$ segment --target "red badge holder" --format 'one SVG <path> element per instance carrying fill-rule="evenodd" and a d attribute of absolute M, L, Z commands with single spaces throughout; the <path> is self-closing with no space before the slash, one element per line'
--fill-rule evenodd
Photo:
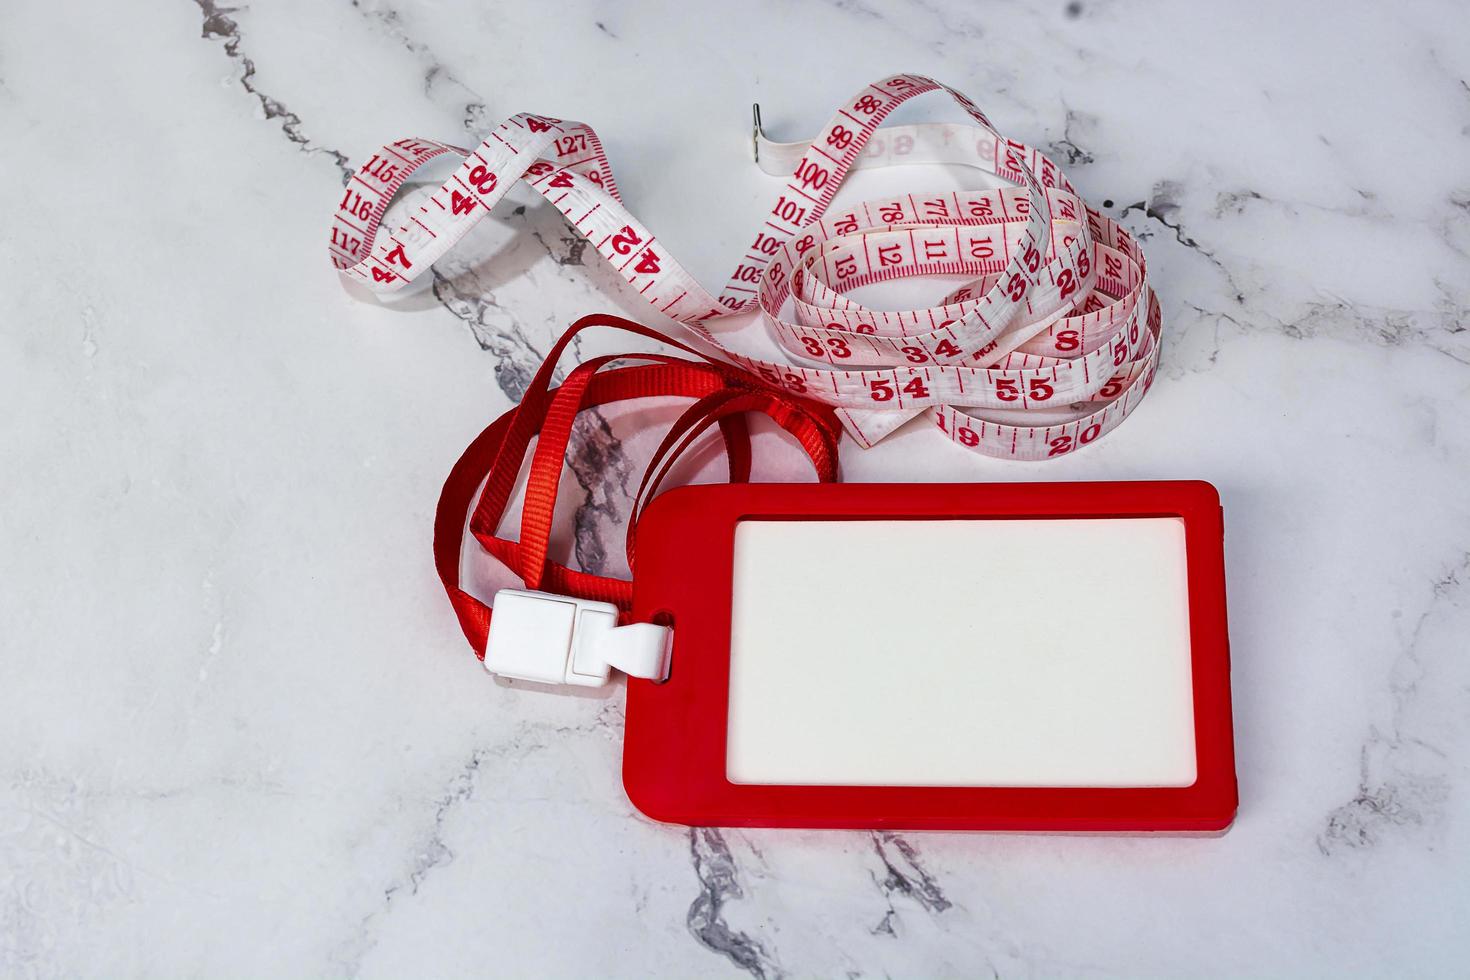
<path fill-rule="evenodd" d="M 464 453 L 447 480 L 436 518 L 435 562 L 470 644 L 495 674 L 542 683 L 601 686 L 615 667 L 628 675 L 623 784 L 635 806 L 653 819 L 695 825 L 1069 832 L 1220 832 L 1231 824 L 1236 808 L 1220 503 L 1212 485 L 1194 481 L 1006 484 L 864 485 L 835 483 L 840 426 L 831 408 L 793 395 L 725 364 L 657 354 L 594 358 L 572 370 L 558 388 L 551 385 L 555 363 L 572 336 L 591 325 L 615 326 L 699 354 L 633 322 L 600 315 L 579 320 L 553 349 L 519 405 L 487 428 Z M 884 786 L 864 777 L 850 782 L 732 779 L 732 664 L 739 529 L 747 522 L 873 522 L 893 530 L 893 522 L 987 522 L 1078 523 L 1166 519 L 1182 525 L 1182 560 L 1168 574 L 1185 580 L 1180 594 L 1180 677 L 1186 678 L 1181 746 L 1194 749 L 1188 779 L 1081 781 L 1073 774 L 1048 785 L 1047 773 L 986 783 L 945 777 L 933 783 L 909 776 Z M 594 576 L 554 563 L 547 554 L 556 490 L 574 417 L 582 410 L 621 399 L 653 396 L 693 398 L 653 457 L 629 522 L 630 582 Z M 750 444 L 744 416 L 765 413 L 799 442 L 817 470 L 817 484 L 750 484 Z M 720 430 L 730 463 L 730 484 L 679 488 L 659 497 L 642 513 L 679 455 L 714 426 Z M 497 593 L 493 610 L 458 586 L 466 514 L 471 533 L 490 554 L 518 574 L 527 587 Z M 532 438 L 536 438 L 517 542 L 496 537 Z M 903 675 L 904 652 L 896 648 L 886 663 L 853 663 L 841 669 Z M 984 685 L 987 659 L 959 660 L 963 683 Z M 964 770 L 967 746 L 945 743 L 947 772 Z M 1068 587 L 1083 587 L 1098 568 L 1061 568 Z M 1065 730 L 1076 719 L 1048 717 L 1045 723 L 1080 745 L 1087 732 Z M 904 610 L 917 620 L 959 614 L 918 604 Z M 1005 756 L 1004 738 L 975 746 L 976 755 Z M 836 567 L 818 588 L 842 588 L 848 569 Z M 974 619 L 974 649 L 986 651 L 986 621 Z M 1107 668 L 1082 650 L 1067 655 L 1094 671 Z M 1148 730 L 1130 730 L 1131 743 L 1151 754 Z M 1070 703 L 1088 708 L 1088 692 L 1073 682 Z M 1124 728 L 1138 720 L 1126 709 L 1091 705 L 1115 712 Z M 1048 684 L 1069 684 L 1062 656 Z M 800 745 L 792 745 L 789 770 L 803 773 Z M 1150 617 L 1147 606 L 1116 610 L 1119 616 Z M 885 773 L 904 757 L 901 751 L 873 767 Z M 802 691 L 782 695 L 800 711 Z M 904 749 L 919 758 L 927 754 L 922 742 Z"/>

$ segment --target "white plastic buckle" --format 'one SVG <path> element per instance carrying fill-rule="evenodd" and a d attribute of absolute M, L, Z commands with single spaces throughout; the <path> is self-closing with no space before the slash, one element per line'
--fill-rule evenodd
<path fill-rule="evenodd" d="M 549 684 L 569 684 L 592 687 L 606 685 L 613 667 L 631 676 L 662 681 L 669 677 L 672 628 L 648 622 L 617 626 L 618 609 L 614 604 L 577 599 L 536 591 L 503 588 L 494 597 L 492 622 L 483 664 L 492 674 Z"/>

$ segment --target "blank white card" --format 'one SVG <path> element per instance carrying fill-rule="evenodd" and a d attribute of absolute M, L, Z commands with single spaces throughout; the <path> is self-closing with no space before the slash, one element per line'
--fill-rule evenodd
<path fill-rule="evenodd" d="M 1124 787 L 1191 785 L 1196 775 L 1184 527 L 1180 519 L 746 520 L 735 534 L 727 778 L 739 784 Z"/>

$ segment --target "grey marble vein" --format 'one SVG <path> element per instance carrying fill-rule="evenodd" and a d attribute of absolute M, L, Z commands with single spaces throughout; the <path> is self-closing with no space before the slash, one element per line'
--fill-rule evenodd
<path fill-rule="evenodd" d="M 892 832 L 872 832 L 870 836 L 876 853 L 883 866 L 884 876 L 873 876 L 887 904 L 887 911 L 872 931 L 896 937 L 895 924 L 900 914 L 893 903 L 893 895 L 900 895 L 913 901 L 930 914 L 939 914 L 951 908 L 952 903 L 945 895 L 934 876 L 921 865 L 917 848 L 903 836 Z"/>
<path fill-rule="evenodd" d="M 423 93 L 426 98 L 437 101 L 446 100 L 462 106 L 462 123 L 465 130 L 472 134 L 482 134 L 496 122 L 489 117 L 485 99 L 470 88 L 442 62 L 427 44 L 410 36 L 398 9 L 382 3 L 351 0 L 351 6 L 367 20 L 400 44 L 425 66 L 423 72 Z"/>
<path fill-rule="evenodd" d="M 1080 113 L 1070 108 L 1065 108 L 1065 120 L 1062 137 L 1048 144 L 1048 153 L 1054 160 L 1068 169 L 1084 166 L 1093 163 L 1095 159 L 1092 153 L 1080 146 L 1075 140 L 1082 135 L 1075 131 L 1083 128 L 1090 129 L 1097 124 L 1096 116 Z"/>
<path fill-rule="evenodd" d="M 1360 782 L 1354 798 L 1331 811 L 1316 843 L 1325 857 L 1345 849 L 1373 848 L 1391 831 L 1401 832 L 1442 822 L 1453 790 L 1450 772 L 1452 763 L 1447 752 L 1418 733 L 1413 713 L 1422 683 L 1432 680 L 1433 660 L 1427 660 L 1420 641 L 1427 623 L 1446 606 L 1462 607 L 1470 575 L 1470 551 L 1465 552 L 1458 564 L 1432 584 L 1429 604 L 1415 622 L 1390 670 L 1388 683 L 1392 707 L 1386 730 L 1372 728 L 1359 753 Z"/>
<path fill-rule="evenodd" d="M 736 966 L 760 980 L 772 980 L 785 975 L 772 954 L 760 940 L 731 927 L 724 919 L 725 907 L 730 901 L 744 898 L 744 892 L 740 884 L 740 871 L 721 830 L 713 828 L 692 828 L 688 834 L 691 858 L 702 889 L 689 907 L 686 919 L 689 930 L 696 940 L 707 949 L 723 956 Z"/>
<path fill-rule="evenodd" d="M 229 15 L 238 12 L 239 8 L 222 6 L 213 0 L 194 0 L 203 15 L 201 37 L 207 40 L 223 40 L 226 55 L 241 66 L 240 86 L 257 100 L 267 120 L 279 120 L 282 133 L 304 153 L 325 156 L 332 160 L 341 175 L 344 185 L 349 181 L 355 168 L 350 166 L 346 154 L 334 149 L 316 145 L 305 135 L 301 118 L 278 99 L 260 90 L 254 83 L 256 68 L 254 60 L 241 50 L 243 38 L 239 24 Z"/>

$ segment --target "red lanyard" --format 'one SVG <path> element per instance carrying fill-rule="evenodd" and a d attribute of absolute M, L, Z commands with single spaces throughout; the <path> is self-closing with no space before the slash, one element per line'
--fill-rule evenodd
<path fill-rule="evenodd" d="M 745 413 L 762 412 L 791 434 L 810 458 L 819 482 L 836 482 L 840 425 L 834 409 L 770 384 L 749 372 L 718 362 L 650 328 L 619 317 L 599 314 L 579 318 L 551 349 L 519 404 L 497 419 L 474 440 L 454 466 L 442 490 L 435 517 L 434 550 L 436 568 L 472 649 L 483 660 L 493 610 L 459 587 L 459 570 L 467 513 L 475 505 L 467 526 L 486 551 L 521 578 L 526 588 L 610 603 L 626 612 L 632 602 L 632 582 L 577 571 L 549 559 L 547 553 L 560 475 L 574 422 L 580 411 L 617 401 L 650 397 L 688 397 L 695 402 L 677 419 L 654 454 L 637 493 L 628 523 L 627 552 L 630 569 L 634 568 L 637 519 L 643 505 L 654 496 L 676 460 L 713 425 L 720 427 L 732 482 L 748 482 L 752 455 Z M 574 336 L 591 327 L 612 327 L 653 339 L 692 355 L 699 360 L 654 353 L 602 356 L 581 363 L 556 387 L 551 386 L 559 359 Z M 496 536 L 532 437 L 539 437 L 527 481 L 518 542 Z M 619 360 L 645 363 L 609 368 Z"/>

